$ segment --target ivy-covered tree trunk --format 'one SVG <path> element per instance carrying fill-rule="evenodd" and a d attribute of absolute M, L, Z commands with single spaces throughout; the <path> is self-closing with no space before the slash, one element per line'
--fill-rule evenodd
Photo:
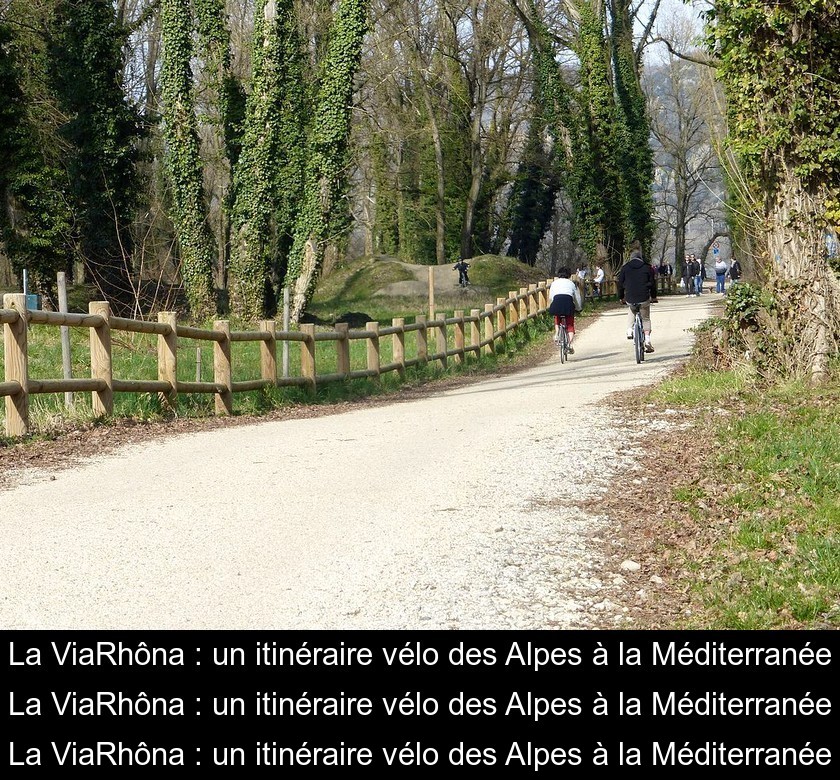
<path fill-rule="evenodd" d="M 227 272 L 229 263 L 230 225 L 234 196 L 233 177 L 242 147 L 242 126 L 244 118 L 245 95 L 241 84 L 232 71 L 231 36 L 226 13 L 226 0 L 192 0 L 198 33 L 196 53 L 203 66 L 202 77 L 208 89 L 206 123 L 203 130 L 212 134 L 212 140 L 204 146 L 216 151 L 209 162 L 218 172 L 217 189 L 208 196 L 212 199 L 217 192 L 221 203 L 218 232 L 219 242 L 216 272 L 217 286 L 223 289 L 227 288 Z"/>
<path fill-rule="evenodd" d="M 275 262 L 284 262 L 302 191 L 305 108 L 301 70 L 301 48 L 291 0 L 265 0 L 255 18 L 252 87 L 247 102 L 242 154 L 236 170 L 235 184 L 236 196 L 233 218 L 234 230 L 230 272 L 231 310 L 248 321 L 258 319 L 271 309 L 273 295 L 271 273 Z"/>
<path fill-rule="evenodd" d="M 591 0 L 583 0 L 578 7 L 578 30 L 573 46 L 579 61 L 578 75 L 579 87 L 573 90 L 566 81 L 554 54 L 551 36 L 539 17 L 535 4 L 530 2 L 530 14 L 519 13 L 527 28 L 534 55 L 547 125 L 562 150 L 562 185 L 572 205 L 572 235 L 592 260 L 606 258 L 615 268 L 621 263 L 627 212 L 625 193 L 618 160 L 622 152 L 617 127 L 617 115 L 610 69 L 610 58 L 604 31 L 604 6 Z"/>
<path fill-rule="evenodd" d="M 545 149 L 544 140 L 545 124 L 536 107 L 529 123 L 527 139 L 510 197 L 510 241 L 507 254 L 531 266 L 535 265 L 539 248 L 554 213 L 558 184 L 553 155 Z M 535 103 L 539 103 L 539 88 L 536 88 Z"/>
<path fill-rule="evenodd" d="M 629 238 L 641 241 L 645 256 L 649 256 L 654 229 L 653 216 L 653 186 L 654 174 L 653 155 L 650 143 L 651 128 L 647 113 L 646 98 L 641 86 L 638 61 L 633 40 L 633 20 L 630 7 L 630 0 L 610 0 L 613 67 L 618 114 L 620 118 L 619 142 L 623 151 L 618 157 L 621 168 L 627 212 Z"/>
<path fill-rule="evenodd" d="M 604 32 L 604 10 L 600 3 L 587 0 L 580 4 L 580 28 L 575 48 L 580 61 L 581 94 L 579 99 L 587 154 L 581 160 L 575 160 L 576 176 L 585 183 L 575 208 L 582 218 L 582 225 L 589 256 L 594 260 L 604 253 L 614 267 L 620 265 L 624 249 L 627 206 L 625 197 L 626 189 L 621 175 L 619 159 L 625 150 L 620 150 L 620 136 L 618 130 L 618 117 L 610 71 L 610 58 Z"/>
<path fill-rule="evenodd" d="M 75 218 L 74 232 L 88 274 L 111 304 L 112 310 L 121 315 L 137 313 L 137 286 L 132 278 L 133 239 L 130 228 L 137 196 L 136 158 L 139 135 L 139 118 L 126 102 L 120 81 L 123 62 L 123 49 L 128 32 L 117 24 L 112 0 L 90 0 L 84 3 L 62 3 L 57 6 L 50 50 L 50 73 L 58 104 L 67 118 L 58 131 L 70 146 L 65 156 Z"/>
<path fill-rule="evenodd" d="M 349 164 L 348 149 L 354 80 L 360 63 L 362 44 L 367 27 L 369 0 L 342 0 L 334 18 L 314 110 L 313 124 L 309 137 L 303 199 L 296 225 L 285 283 L 292 289 L 291 317 L 297 322 L 312 294 L 323 263 L 327 242 L 335 237 L 333 230 L 342 217 L 339 211 L 346 208 L 343 198 L 345 191 Z"/>
<path fill-rule="evenodd" d="M 755 266 L 762 271 L 774 299 L 774 312 L 786 342 L 775 347 L 795 356 L 796 371 L 819 382 L 828 376 L 830 358 L 837 354 L 840 343 L 840 280 L 828 254 L 828 238 L 837 236 L 840 223 L 840 81 L 836 76 L 840 55 L 840 3 L 791 0 L 770 3 L 757 0 L 719 0 L 710 14 L 709 44 L 719 63 L 718 74 L 727 92 L 730 141 L 759 210 L 745 222 L 759 250 Z"/>
<path fill-rule="evenodd" d="M 203 170 L 194 104 L 193 76 L 191 62 L 193 55 L 191 0 L 161 0 L 161 19 L 163 50 L 161 77 L 167 167 L 173 196 L 172 214 L 180 252 L 180 271 L 192 315 L 197 319 L 209 318 L 216 310 L 215 290 L 213 283 L 213 241 L 207 225 L 207 210 L 203 189 Z"/>

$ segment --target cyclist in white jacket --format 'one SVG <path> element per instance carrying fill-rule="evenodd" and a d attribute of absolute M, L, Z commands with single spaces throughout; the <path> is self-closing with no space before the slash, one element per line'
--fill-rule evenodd
<path fill-rule="evenodd" d="M 569 268 L 564 266 L 558 270 L 558 275 L 552 283 L 549 289 L 549 298 L 550 302 L 549 311 L 554 316 L 555 328 L 555 342 L 559 341 L 560 323 L 560 318 L 564 316 L 568 337 L 569 353 L 574 354 L 572 347 L 575 333 L 574 314 L 582 310 L 582 301 L 579 289 L 570 278 L 571 272 Z"/>

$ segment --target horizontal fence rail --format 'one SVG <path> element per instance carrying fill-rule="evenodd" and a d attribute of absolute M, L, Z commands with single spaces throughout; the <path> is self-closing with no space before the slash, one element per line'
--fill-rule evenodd
<path fill-rule="evenodd" d="M 25 436 L 29 431 L 29 398 L 36 394 L 76 392 L 90 392 L 95 416 L 112 415 L 114 408 L 114 393 L 154 393 L 171 409 L 177 408 L 179 394 L 213 394 L 216 415 L 232 414 L 233 394 L 275 387 L 303 387 L 314 391 L 319 385 L 363 378 L 379 379 L 385 373 L 396 372 L 402 377 L 407 368 L 436 362 L 444 369 L 450 360 L 462 365 L 468 357 L 493 354 L 498 341 L 504 343 L 510 334 L 525 323 L 548 312 L 548 290 L 551 280 L 520 289 L 485 305 L 483 310 L 455 311 L 452 317 L 436 312 L 433 319 L 419 314 L 412 324 L 396 317 L 388 327 L 369 321 L 364 330 L 351 330 L 346 323 L 338 323 L 333 330 L 316 332 L 313 324 L 302 324 L 298 331 L 277 330 L 276 321 L 262 321 L 254 331 L 230 331 L 229 321 L 216 321 L 212 330 L 178 324 L 174 312 L 159 312 L 157 322 L 112 317 L 108 302 L 90 302 L 88 315 L 27 310 L 25 294 L 5 294 L 0 315 L 4 333 L 4 381 L 0 382 L 0 395 L 5 397 L 5 426 L 7 437 Z M 33 324 L 54 327 L 87 328 L 90 340 L 90 378 L 34 379 L 29 377 L 28 327 Z M 112 334 L 120 332 L 147 334 L 157 337 L 157 380 L 131 379 L 113 377 Z M 178 378 L 179 343 L 182 338 L 213 343 L 213 381 L 185 381 Z M 260 379 L 233 380 L 232 343 L 259 342 L 260 356 Z M 300 343 L 300 376 L 279 377 L 277 366 L 277 343 Z M 326 348 L 335 350 L 336 372 L 317 374 L 316 343 L 334 342 Z M 351 368 L 350 341 L 366 341 L 366 368 Z M 391 362 L 381 363 L 381 343 L 390 339 Z M 406 334 L 413 334 L 416 357 L 406 358 Z M 450 347 L 450 333 L 455 347 Z"/>

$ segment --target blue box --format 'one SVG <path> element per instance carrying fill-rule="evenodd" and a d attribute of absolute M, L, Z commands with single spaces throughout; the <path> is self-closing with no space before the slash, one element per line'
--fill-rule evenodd
<path fill-rule="evenodd" d="M 40 295 L 36 294 L 26 294 L 26 306 L 27 310 L 40 310 L 41 306 L 40 299 Z"/>

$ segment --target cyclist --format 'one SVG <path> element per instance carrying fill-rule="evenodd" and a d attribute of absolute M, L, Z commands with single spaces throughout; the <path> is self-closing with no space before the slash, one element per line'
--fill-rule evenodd
<path fill-rule="evenodd" d="M 630 259 L 620 268 L 617 280 L 617 287 L 618 295 L 622 304 L 640 304 L 645 337 L 644 346 L 645 352 L 652 353 L 654 349 L 651 342 L 651 334 L 650 303 L 657 303 L 656 280 L 656 270 L 642 257 L 641 244 L 636 239 L 631 245 Z M 631 308 L 628 312 L 628 321 L 627 338 L 632 340 L 635 316 Z"/>
<path fill-rule="evenodd" d="M 582 311 L 582 301 L 580 291 L 577 285 L 570 279 L 571 271 L 569 267 L 565 266 L 558 270 L 558 275 L 552 283 L 549 289 L 549 298 L 550 302 L 549 311 L 554 316 L 555 328 L 554 343 L 558 343 L 560 335 L 560 318 L 564 317 L 568 336 L 568 354 L 575 354 L 572 345 L 575 333 L 574 315 L 576 311 Z"/>
<path fill-rule="evenodd" d="M 462 259 L 452 267 L 454 270 L 458 270 L 459 274 L 459 284 L 462 286 L 466 286 L 470 284 L 467 272 L 469 265 L 465 260 Z"/>

